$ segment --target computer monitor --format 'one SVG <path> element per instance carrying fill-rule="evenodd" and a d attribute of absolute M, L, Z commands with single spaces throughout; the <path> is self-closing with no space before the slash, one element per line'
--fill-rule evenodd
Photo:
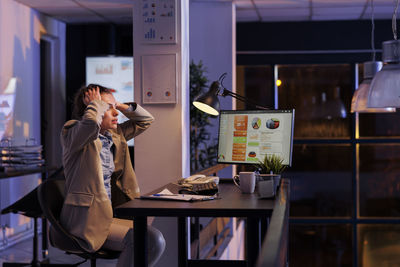
<path fill-rule="evenodd" d="M 241 110 L 239 111 L 225 110 L 220 111 L 218 154 L 218 163 L 249 164 L 254 164 L 264 159 L 265 155 L 270 155 L 274 154 L 280 156 L 283 160 L 283 164 L 290 166 L 292 161 L 293 132 L 294 126 L 294 109 L 290 110 Z"/>

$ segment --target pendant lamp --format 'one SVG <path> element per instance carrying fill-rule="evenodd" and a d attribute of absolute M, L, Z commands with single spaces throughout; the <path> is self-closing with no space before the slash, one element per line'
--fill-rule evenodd
<path fill-rule="evenodd" d="M 385 108 L 389 107 L 396 108 L 400 107 L 400 40 L 397 40 L 396 17 L 397 11 L 399 4 L 399 0 L 397 0 L 397 4 L 392 19 L 392 27 L 394 38 L 394 40 L 386 41 L 382 43 L 382 59 L 384 64 L 382 68 L 375 76 L 372 80 L 368 100 L 368 107 L 379 108 Z"/>
<path fill-rule="evenodd" d="M 357 89 L 354 94 L 352 99 L 351 108 L 352 113 L 356 112 L 361 113 L 379 113 L 392 112 L 396 112 L 396 109 L 391 107 L 381 108 L 369 108 L 367 104 L 368 102 L 368 95 L 370 90 L 370 86 L 373 78 L 376 73 L 381 70 L 382 66 L 382 61 L 370 61 L 364 63 L 364 70 L 363 81 Z"/>
<path fill-rule="evenodd" d="M 364 62 L 364 69 L 363 82 L 359 86 L 354 93 L 352 100 L 351 107 L 351 112 L 366 113 L 377 113 L 392 112 L 396 112 L 396 109 L 391 107 L 375 108 L 368 107 L 368 100 L 370 89 L 371 82 L 377 72 L 381 70 L 382 66 L 383 65 L 381 61 L 375 61 L 376 52 L 375 49 L 374 32 L 375 28 L 374 17 L 374 7 L 373 0 L 371 0 L 371 39 L 372 57 L 372 61 Z"/>

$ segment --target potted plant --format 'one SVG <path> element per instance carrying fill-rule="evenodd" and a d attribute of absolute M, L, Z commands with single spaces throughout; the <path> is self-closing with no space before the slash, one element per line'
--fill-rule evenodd
<path fill-rule="evenodd" d="M 257 165 L 259 173 L 262 174 L 270 174 L 281 175 L 281 173 L 285 170 L 287 166 L 283 164 L 283 158 L 275 154 L 268 154 L 264 157 L 263 161 L 259 161 Z"/>
<path fill-rule="evenodd" d="M 262 161 L 258 160 L 260 161 L 255 165 L 259 173 L 257 181 L 258 187 L 258 193 L 260 197 L 269 197 L 274 196 L 279 185 L 281 177 L 282 172 L 286 169 L 287 166 L 283 164 L 283 158 L 277 155 L 273 154 L 267 154 Z"/>

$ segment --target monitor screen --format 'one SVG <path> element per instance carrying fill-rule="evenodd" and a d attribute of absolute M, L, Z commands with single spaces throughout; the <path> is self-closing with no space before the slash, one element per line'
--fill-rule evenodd
<path fill-rule="evenodd" d="M 274 154 L 280 156 L 283 160 L 284 165 L 291 165 L 293 138 L 294 116 L 294 109 L 292 110 L 253 110 L 249 111 L 243 110 L 239 111 L 225 110 L 221 111 L 220 115 L 219 132 L 218 155 L 218 163 L 253 164 L 263 160 L 265 156 Z"/>

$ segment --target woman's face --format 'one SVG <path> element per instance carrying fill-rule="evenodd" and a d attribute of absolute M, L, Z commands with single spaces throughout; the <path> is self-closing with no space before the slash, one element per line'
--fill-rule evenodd
<path fill-rule="evenodd" d="M 105 113 L 102 120 L 100 133 L 104 133 L 106 130 L 113 129 L 117 129 L 118 119 L 117 117 L 119 113 L 118 112 L 115 107 L 116 103 L 116 101 L 114 97 L 111 93 L 105 93 L 101 94 L 101 100 L 109 104 L 111 106 L 110 107 Z"/>

